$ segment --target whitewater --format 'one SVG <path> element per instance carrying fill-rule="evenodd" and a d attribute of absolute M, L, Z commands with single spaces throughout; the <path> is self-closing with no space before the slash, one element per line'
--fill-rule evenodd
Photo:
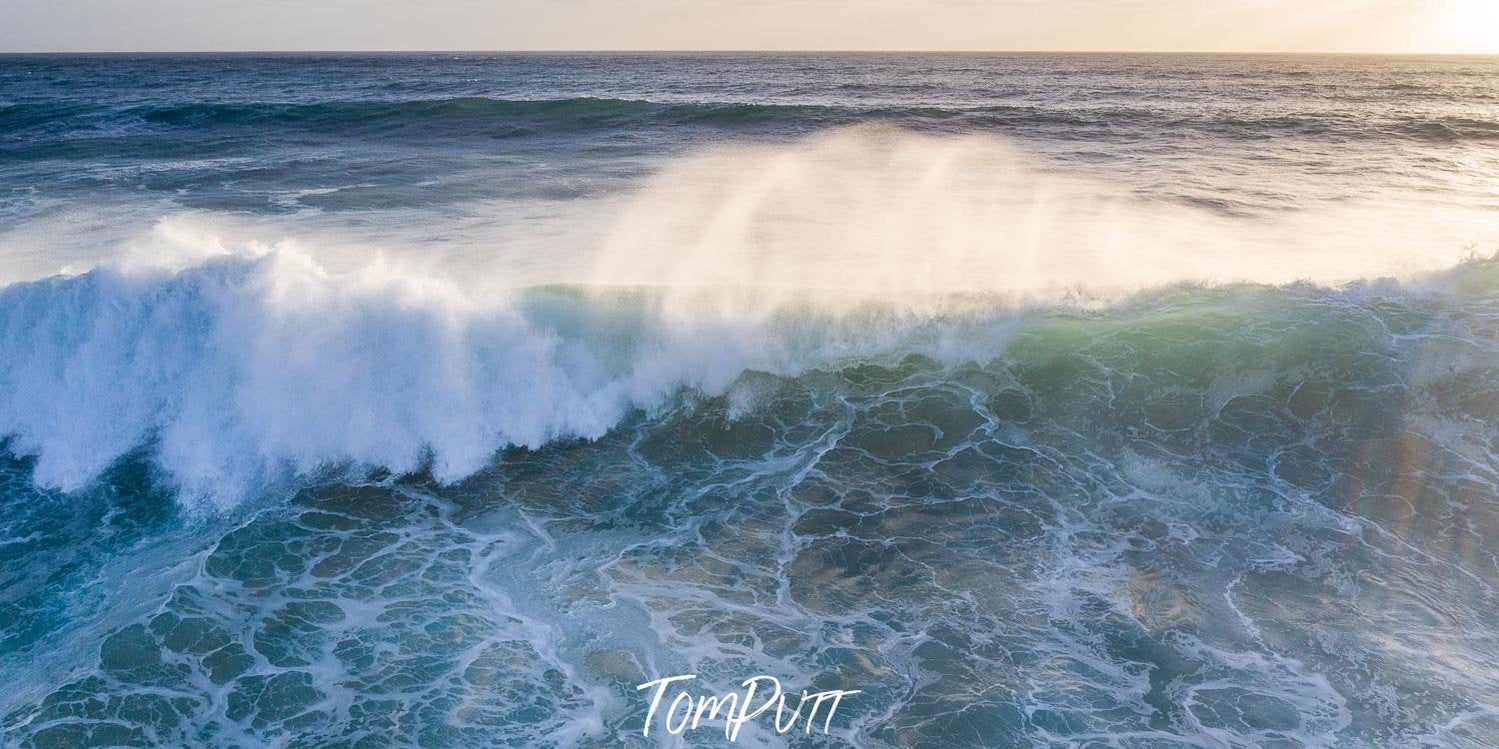
<path fill-rule="evenodd" d="M 1499 740 L 1499 465 L 1499 215 L 1496 63 L 1488 59 L 1081 56 L 426 56 L 0 57 L 0 413 L 0 679 L 0 735 L 14 745 L 647 745 L 635 684 L 692 672 L 712 694 L 764 673 L 797 690 L 859 690 L 824 737 L 745 726 L 739 742 L 767 746 L 1487 746 Z"/>
<path fill-rule="evenodd" d="M 268 482 L 313 475 L 330 468 L 431 473 L 448 483 L 471 475 L 507 446 L 537 448 L 559 439 L 596 439 L 633 410 L 653 411 L 683 390 L 722 396 L 739 375 L 752 371 L 788 376 L 857 359 L 922 354 L 950 363 L 993 359 L 1027 310 L 1121 304 L 1180 285 L 1308 283 L 1332 287 L 1399 275 L 1416 288 L 1442 285 L 1431 275 L 1477 253 L 1458 236 L 1499 236 L 1499 218 L 1481 212 L 1455 227 L 1451 212 L 1378 217 L 1366 206 L 1298 216 L 1269 227 L 1241 225 L 1206 211 L 1140 199 L 1100 184 L 1054 175 L 1007 144 L 981 135 L 956 138 L 868 128 L 834 131 L 803 142 L 689 154 L 656 174 L 620 207 L 596 246 L 508 275 L 503 260 L 458 272 L 402 259 L 402 248 L 338 250 L 293 239 L 232 241 L 212 232 L 213 216 L 168 217 L 125 245 L 122 258 L 83 273 L 14 285 L 0 293 L 5 342 L 3 431 L 18 454 L 37 457 L 34 478 L 68 492 L 85 486 L 122 456 L 149 443 L 159 465 L 190 494 L 223 504 L 237 501 Z M 1322 235 L 1311 250 L 1293 238 Z"/>

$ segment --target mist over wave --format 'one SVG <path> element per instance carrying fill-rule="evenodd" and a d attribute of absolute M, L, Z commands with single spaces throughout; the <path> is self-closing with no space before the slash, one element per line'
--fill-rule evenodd
<path fill-rule="evenodd" d="M 855 128 L 783 145 L 726 146 L 686 156 L 657 173 L 618 208 L 594 248 L 563 249 L 525 275 L 505 256 L 467 267 L 413 261 L 420 254 L 395 248 L 368 261 L 370 247 L 292 239 L 271 242 L 220 237 L 211 216 L 170 218 L 125 244 L 118 258 L 81 275 L 14 284 L 0 291 L 0 340 L 8 354 L 0 364 L 0 431 L 17 454 L 37 456 L 35 481 L 77 491 L 127 453 L 147 446 L 166 475 L 189 495 L 224 505 L 293 477 L 380 468 L 402 473 L 426 469 L 445 482 L 472 475 L 504 448 L 600 437 L 632 410 L 654 411 L 686 391 L 721 396 L 747 371 L 793 376 L 810 368 L 918 354 L 952 363 L 997 358 L 1026 310 L 1054 307 L 1108 308 L 1145 291 L 1187 284 L 1307 282 L 1327 286 L 1449 267 L 1464 256 L 1455 238 L 1499 222 L 1481 214 L 1465 225 L 1444 213 L 1441 231 L 1416 209 L 1379 216 L 1358 207 L 1300 214 L 1273 225 L 1140 197 L 1058 170 L 991 137 L 934 137 L 904 130 Z M 1407 238 L 1420 234 L 1427 249 L 1418 252 Z"/>
<path fill-rule="evenodd" d="M 1273 217 L 1219 210 L 1213 206 L 1154 198 L 1067 167 L 989 135 L 933 136 L 897 128 L 861 127 L 835 130 L 790 143 L 721 146 L 677 159 L 652 176 L 620 211 L 593 262 L 589 283 L 642 283 L 826 289 L 833 293 L 982 290 L 1045 303 L 1068 297 L 1100 299 L 1178 283 L 1339 283 L 1375 277 L 1439 270 L 1499 241 L 1499 218 L 1490 210 L 1428 204 L 1392 190 L 1371 189 L 1362 200 L 1324 203 L 1309 199 Z"/>

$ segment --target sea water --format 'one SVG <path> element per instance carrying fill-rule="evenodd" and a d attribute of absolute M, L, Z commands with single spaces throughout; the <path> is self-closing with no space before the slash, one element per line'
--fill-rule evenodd
<path fill-rule="evenodd" d="M 691 673 L 693 694 L 732 694 L 761 674 L 793 694 L 848 691 L 826 733 L 744 722 L 737 744 L 887 747 L 1485 747 L 1499 745 L 1499 188 L 1499 59 L 1482 58 L 986 55 L 384 55 L 0 56 L 0 626 L 0 737 L 13 746 L 642 746 L 723 742 L 725 721 L 677 735 L 647 729 L 648 682 Z"/>

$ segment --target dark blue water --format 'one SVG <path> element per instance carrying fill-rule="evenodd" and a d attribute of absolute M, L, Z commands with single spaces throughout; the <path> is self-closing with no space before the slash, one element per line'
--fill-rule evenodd
<path fill-rule="evenodd" d="M 1499 61 L 1489 58 L 980 55 L 387 55 L 0 56 L 0 679 L 0 744 L 26 746 L 595 746 L 718 743 L 724 725 L 643 738 L 648 679 L 696 673 L 705 693 L 771 674 L 792 690 L 851 689 L 828 733 L 776 734 L 768 719 L 746 725 L 738 742 L 764 746 L 1346 747 L 1499 745 L 1499 264 Z"/>

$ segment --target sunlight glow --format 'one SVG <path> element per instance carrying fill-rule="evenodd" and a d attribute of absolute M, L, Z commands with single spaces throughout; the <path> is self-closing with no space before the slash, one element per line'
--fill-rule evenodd
<path fill-rule="evenodd" d="M 1477 53 L 1486 54 L 1499 53 L 1499 0 L 1440 0 L 1433 4 L 1432 15 L 1423 36 L 1429 47 L 1438 50 L 1459 53 Z"/>
<path fill-rule="evenodd" d="M 1019 0 L 525 0 L 380 0 L 306 0 L 299 3 L 161 0 L 0 0 L 0 51 L 187 50 L 874 50 L 1250 52 L 1499 53 L 1499 0 Z"/>

